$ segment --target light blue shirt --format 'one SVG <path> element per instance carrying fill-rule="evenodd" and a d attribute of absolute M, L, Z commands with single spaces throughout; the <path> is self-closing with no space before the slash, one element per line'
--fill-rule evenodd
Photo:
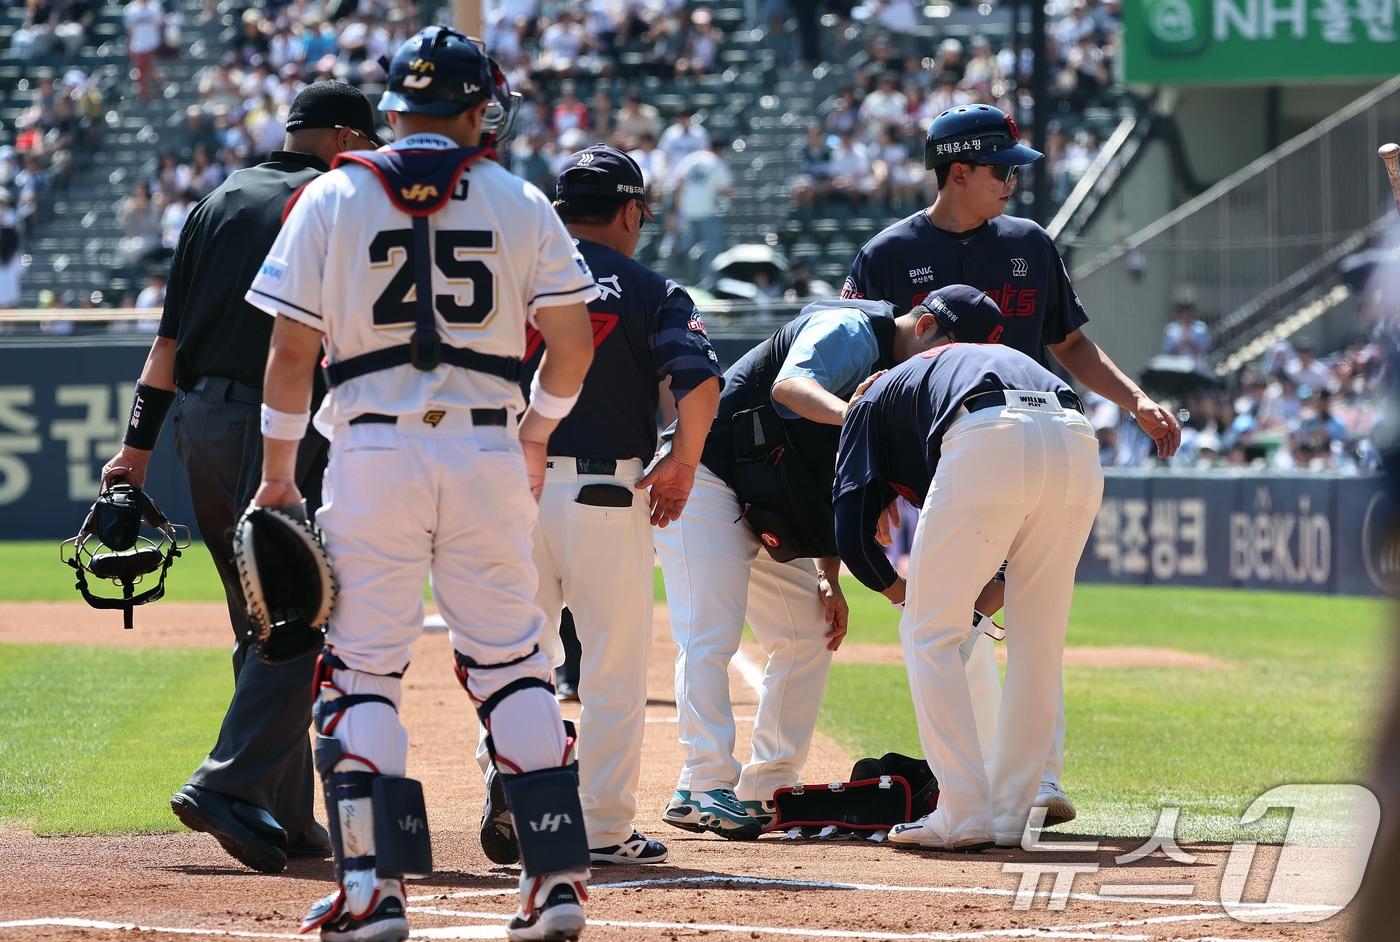
<path fill-rule="evenodd" d="M 815 302 L 804 308 L 803 313 L 811 312 L 812 316 L 800 330 L 775 380 L 775 384 L 789 378 L 801 377 L 813 380 L 830 393 L 844 400 L 849 399 L 858 385 L 874 371 L 879 358 L 878 344 L 873 330 L 860 309 L 885 310 L 890 306 L 885 302 L 840 300 Z M 785 419 L 799 418 L 790 410 L 775 401 L 775 411 Z"/>

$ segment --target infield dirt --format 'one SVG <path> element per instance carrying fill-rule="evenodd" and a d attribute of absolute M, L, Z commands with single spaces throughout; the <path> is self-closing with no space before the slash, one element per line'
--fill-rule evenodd
<path fill-rule="evenodd" d="M 647 669 L 650 692 L 637 826 L 671 848 L 666 865 L 595 867 L 587 939 L 763 939 L 767 938 L 946 939 L 1058 938 L 1131 942 L 1282 939 L 1308 942 L 1346 938 L 1346 914 L 1315 924 L 1254 924 L 1228 918 L 1217 901 L 1228 845 L 1185 846 L 1195 865 L 1177 864 L 1159 853 L 1125 867 L 1113 860 L 1142 842 L 1104 839 L 1095 853 L 1033 853 L 1017 850 L 964 855 L 904 851 L 865 841 L 786 841 L 775 835 L 740 844 L 674 830 L 658 816 L 672 790 L 680 760 L 671 677 L 674 653 L 661 605 Z M 5 890 L 0 895 L 0 940 L 287 938 L 310 903 L 330 890 L 330 861 L 294 861 L 282 876 L 259 876 L 231 860 L 210 837 L 183 832 L 145 837 L 43 838 L 12 829 L 0 831 L 0 859 L 5 860 Z M 425 634 L 406 680 L 402 714 L 411 736 L 409 773 L 425 783 L 437 872 L 408 886 L 415 938 L 500 938 L 515 903 L 516 871 L 487 862 L 475 838 L 483 791 L 473 757 L 477 723 L 451 671 L 450 649 L 444 633 Z M 33 604 L 0 606 L 0 642 L 26 642 L 227 647 L 229 636 L 222 605 L 162 603 L 140 609 L 137 630 L 123 633 L 111 616 L 74 604 Z M 1099 867 L 1074 879 L 1074 895 L 1063 910 L 1047 910 L 1048 875 L 1029 911 L 1013 909 L 1021 873 L 1002 869 L 1047 861 Z M 808 782 L 844 780 L 853 759 L 819 735 L 808 763 Z M 732 671 L 740 757 L 745 757 L 757 695 Z M 1242 899 L 1262 903 L 1278 857 L 1277 848 L 1261 848 Z M 1113 884 L 1191 884 L 1192 893 L 1154 900 L 1113 890 Z M 122 801 L 121 794 L 98 794 L 93 801 Z M 565 715 L 577 718 L 578 704 L 565 704 Z M 1070 839 L 1047 831 L 1048 841 Z"/>

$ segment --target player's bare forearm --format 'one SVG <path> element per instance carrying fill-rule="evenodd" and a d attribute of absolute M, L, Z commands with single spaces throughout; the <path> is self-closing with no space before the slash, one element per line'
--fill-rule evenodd
<path fill-rule="evenodd" d="M 1132 414 L 1142 429 L 1153 439 L 1158 456 L 1164 460 L 1171 458 L 1176 452 L 1181 440 L 1180 424 L 1176 417 L 1149 397 L 1116 366 L 1106 353 L 1077 329 L 1060 344 L 1049 345 L 1056 358 L 1079 382 Z"/>
<path fill-rule="evenodd" d="M 1058 362 L 1082 385 L 1129 411 L 1136 411 L 1138 400 L 1146 398 L 1142 390 L 1125 375 L 1099 346 L 1079 330 L 1075 330 L 1061 343 L 1048 345 Z"/>
<path fill-rule="evenodd" d="M 720 395 L 720 383 L 718 377 L 712 377 L 688 392 L 676 401 L 677 419 L 677 429 L 672 442 L 672 453 L 678 461 L 690 467 L 696 467 L 699 463 L 706 439 L 715 418 Z"/>
<path fill-rule="evenodd" d="M 298 322 L 279 316 L 275 320 L 264 379 L 264 401 L 269 408 L 286 413 L 303 413 L 309 411 L 315 367 L 321 351 L 323 334 Z M 264 438 L 263 482 L 294 483 L 299 439 Z"/>
<path fill-rule="evenodd" d="M 785 407 L 801 417 L 817 423 L 840 426 L 843 422 L 847 406 L 845 401 L 829 392 L 814 380 L 804 377 L 790 377 L 773 385 L 771 394 L 773 401 Z"/>
<path fill-rule="evenodd" d="M 563 306 L 540 309 L 536 315 L 536 323 L 545 344 L 545 351 L 538 372 L 541 387 L 552 395 L 566 398 L 574 396 L 578 392 L 592 362 L 594 349 L 592 326 L 586 306 L 582 302 Z"/>

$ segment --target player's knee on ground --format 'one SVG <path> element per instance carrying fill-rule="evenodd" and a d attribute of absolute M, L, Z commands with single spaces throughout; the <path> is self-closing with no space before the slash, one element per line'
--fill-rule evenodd
<path fill-rule="evenodd" d="M 430 874 L 433 867 L 421 783 L 401 776 L 406 767 L 407 735 L 396 711 L 402 686 L 399 677 L 376 675 L 349 669 L 330 652 L 324 652 L 318 665 L 316 681 L 318 697 L 314 710 L 316 728 L 315 761 L 322 779 L 338 878 L 348 911 L 358 919 L 375 907 L 382 881 Z"/>

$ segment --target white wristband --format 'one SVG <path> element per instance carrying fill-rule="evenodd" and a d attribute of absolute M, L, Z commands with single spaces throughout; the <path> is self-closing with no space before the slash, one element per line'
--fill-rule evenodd
<path fill-rule="evenodd" d="M 532 379 L 530 387 L 530 406 L 535 412 L 548 419 L 561 420 L 569 414 L 577 401 L 581 392 L 581 388 L 570 397 L 562 397 L 551 394 L 542 387 L 538 370 Z"/>
<path fill-rule="evenodd" d="M 260 412 L 260 421 L 261 431 L 264 438 L 295 441 L 304 438 L 310 418 L 310 412 L 291 413 L 277 410 L 263 403 Z"/>

